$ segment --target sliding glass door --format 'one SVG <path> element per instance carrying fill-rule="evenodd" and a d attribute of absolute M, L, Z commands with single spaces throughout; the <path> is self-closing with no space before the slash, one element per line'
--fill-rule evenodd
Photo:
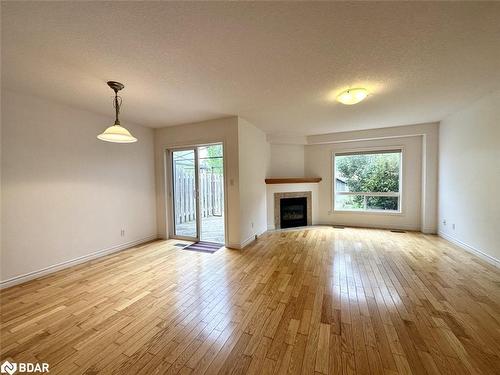
<path fill-rule="evenodd" d="M 171 196 L 172 208 L 171 217 L 174 225 L 170 235 L 175 238 L 197 241 L 220 243 L 225 244 L 224 189 L 224 177 L 223 148 L 222 144 L 213 144 L 173 150 L 169 151 L 171 184 Z"/>
<path fill-rule="evenodd" d="M 183 238 L 195 241 L 199 240 L 199 233 L 198 196 L 198 172 L 197 174 L 198 166 L 197 148 L 171 151 L 172 173 L 173 212 L 174 220 L 174 235 L 179 238 Z"/>

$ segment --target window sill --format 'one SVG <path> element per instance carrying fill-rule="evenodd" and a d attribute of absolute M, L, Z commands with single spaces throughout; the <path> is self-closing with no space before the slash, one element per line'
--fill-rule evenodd
<path fill-rule="evenodd" d="M 376 210 L 372 210 L 368 211 L 362 210 L 342 210 L 334 209 L 330 211 L 330 214 L 360 214 L 365 215 L 363 214 L 374 215 L 378 215 L 397 216 L 404 216 L 404 213 L 401 211 L 396 211 Z"/>

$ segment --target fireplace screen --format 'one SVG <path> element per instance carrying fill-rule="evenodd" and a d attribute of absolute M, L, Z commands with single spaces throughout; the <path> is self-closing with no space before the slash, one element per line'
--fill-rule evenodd
<path fill-rule="evenodd" d="M 281 228 L 286 228 L 303 226 L 307 225 L 307 197 L 300 197 L 298 198 L 281 198 L 280 203 L 280 208 Z"/>

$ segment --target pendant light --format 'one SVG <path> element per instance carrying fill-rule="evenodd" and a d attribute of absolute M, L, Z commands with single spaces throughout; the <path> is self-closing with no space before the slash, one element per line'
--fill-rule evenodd
<path fill-rule="evenodd" d="M 106 129 L 103 133 L 98 135 L 97 138 L 103 141 L 111 142 L 116 143 L 132 143 L 137 141 L 137 138 L 133 137 L 128 130 L 120 125 L 119 117 L 119 113 L 121 105 L 122 99 L 118 96 L 118 92 L 124 88 L 124 85 L 121 83 L 113 81 L 108 81 L 107 83 L 110 88 L 115 92 L 114 102 L 115 114 L 115 123 L 111 126 Z"/>

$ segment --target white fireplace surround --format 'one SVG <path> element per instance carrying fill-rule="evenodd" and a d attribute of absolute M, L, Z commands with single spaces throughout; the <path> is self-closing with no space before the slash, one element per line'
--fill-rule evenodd
<path fill-rule="evenodd" d="M 310 193 L 311 198 L 308 202 L 308 210 L 311 210 L 311 221 L 308 220 L 308 225 L 314 225 L 318 224 L 317 220 L 318 204 L 318 183 L 287 183 L 283 184 L 272 184 L 266 185 L 267 193 L 267 226 L 268 230 L 280 229 L 275 227 L 275 193 L 303 193 L 305 192 Z"/>

